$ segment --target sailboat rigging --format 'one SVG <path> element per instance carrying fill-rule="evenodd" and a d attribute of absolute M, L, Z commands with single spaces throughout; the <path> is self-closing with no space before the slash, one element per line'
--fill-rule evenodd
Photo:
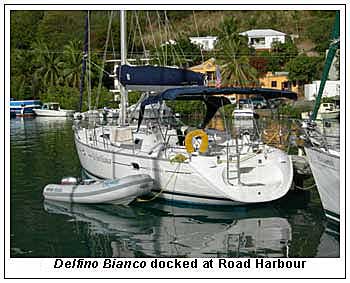
<path fill-rule="evenodd" d="M 126 58 L 126 32 L 125 11 L 121 11 L 121 57 L 120 66 L 115 65 L 113 77 L 121 93 L 119 125 L 96 125 L 92 128 L 85 128 L 79 123 L 74 128 L 75 143 L 82 167 L 89 176 L 104 179 L 112 179 L 139 174 L 149 174 L 154 180 L 156 185 L 153 190 L 157 197 L 173 201 L 198 204 L 231 205 L 266 202 L 283 197 L 292 186 L 293 170 L 291 159 L 285 152 L 262 143 L 259 139 L 250 136 L 244 131 L 238 131 L 233 139 L 230 134 L 207 128 L 207 124 L 219 108 L 231 102 L 224 95 L 233 93 L 260 94 L 272 97 L 275 95 L 293 98 L 294 93 L 265 89 L 247 88 L 210 88 L 203 85 L 204 80 L 201 75 L 188 70 L 166 67 L 140 66 L 128 66 Z M 144 108 L 149 105 L 163 105 L 165 100 L 202 100 L 208 107 L 199 131 L 192 131 L 189 127 L 179 124 L 175 118 L 162 119 L 162 113 L 152 119 L 144 119 Z M 129 124 L 127 117 L 127 91 L 136 87 L 146 92 L 141 98 L 138 124 Z M 208 144 L 200 146 L 205 140 Z M 194 151 L 187 150 L 192 147 Z"/>

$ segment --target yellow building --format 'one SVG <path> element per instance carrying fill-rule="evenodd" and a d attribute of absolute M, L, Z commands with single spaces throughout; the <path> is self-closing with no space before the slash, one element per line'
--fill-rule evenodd
<path fill-rule="evenodd" d="M 296 84 L 294 84 L 288 80 L 288 72 L 266 72 L 268 73 L 264 77 L 259 79 L 261 87 L 265 88 L 269 88 L 283 90 L 289 90 L 291 91 L 298 92 L 298 88 Z"/>
<path fill-rule="evenodd" d="M 214 58 L 210 58 L 210 59 L 206 61 L 199 65 L 189 68 L 190 70 L 204 74 L 208 83 L 208 86 L 215 86 L 216 72 L 216 65 L 215 60 Z"/>

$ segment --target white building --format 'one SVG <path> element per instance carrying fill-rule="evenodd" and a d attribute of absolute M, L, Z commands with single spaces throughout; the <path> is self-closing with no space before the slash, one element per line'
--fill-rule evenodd
<path fill-rule="evenodd" d="M 208 51 L 213 50 L 217 41 L 217 36 L 206 36 L 202 37 L 189 37 L 191 43 L 195 44 L 201 47 L 203 50 Z"/>
<path fill-rule="evenodd" d="M 249 45 L 250 45 L 256 49 L 271 49 L 272 43 L 277 42 L 285 43 L 286 38 L 286 34 L 282 32 L 270 29 L 253 29 L 243 32 L 241 32 L 240 35 L 247 36 Z"/>
<path fill-rule="evenodd" d="M 333 81 L 327 80 L 325 86 L 323 93 L 323 97 L 329 97 L 340 96 L 340 81 Z M 321 81 L 313 81 L 312 84 L 305 84 L 304 87 L 305 100 L 315 100 L 319 90 Z"/>

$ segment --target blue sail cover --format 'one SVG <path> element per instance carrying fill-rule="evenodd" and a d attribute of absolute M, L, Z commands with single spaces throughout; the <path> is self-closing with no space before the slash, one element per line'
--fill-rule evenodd
<path fill-rule="evenodd" d="M 196 85 L 203 86 L 204 84 L 204 78 L 203 74 L 202 74 L 188 70 L 175 68 L 166 67 L 150 66 L 135 66 L 123 65 L 118 68 L 117 73 L 118 79 L 122 85 L 127 86 L 127 85 L 142 86 L 144 85 L 149 86 L 184 86 Z"/>
<path fill-rule="evenodd" d="M 166 100 L 198 100 L 202 101 L 206 104 L 207 110 L 204 120 L 201 126 L 203 129 L 215 114 L 219 108 L 227 104 L 231 104 L 230 100 L 223 95 L 234 94 L 238 94 L 262 96 L 266 99 L 270 99 L 283 97 L 288 99 L 297 100 L 297 95 L 295 92 L 264 88 L 247 88 L 231 87 L 225 88 L 203 87 L 189 87 L 187 88 L 175 88 L 166 90 L 158 95 L 154 96 L 150 96 L 141 102 L 141 106 L 139 114 L 139 127 L 141 124 L 144 111 L 146 105 L 157 103 Z"/>

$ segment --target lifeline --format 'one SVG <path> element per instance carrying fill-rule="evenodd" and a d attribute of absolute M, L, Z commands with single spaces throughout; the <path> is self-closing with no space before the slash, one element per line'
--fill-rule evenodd
<path fill-rule="evenodd" d="M 255 267 L 258 268 L 294 268 L 301 269 L 305 268 L 305 266 L 306 260 L 280 260 L 282 259 L 274 260 L 270 260 L 262 258 L 257 258 L 255 262 Z"/>

